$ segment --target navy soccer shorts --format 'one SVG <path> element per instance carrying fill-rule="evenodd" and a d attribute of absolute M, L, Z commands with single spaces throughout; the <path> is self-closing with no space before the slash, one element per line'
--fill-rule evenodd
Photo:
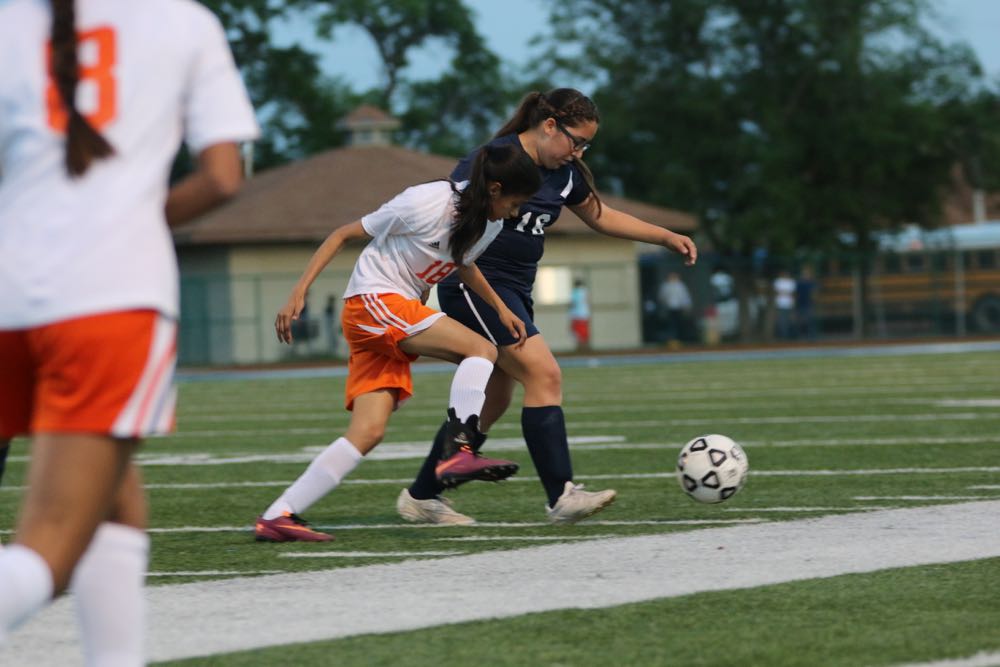
<path fill-rule="evenodd" d="M 441 283 L 437 287 L 439 304 L 443 312 L 499 346 L 515 345 L 516 340 L 501 322 L 495 310 L 491 307 L 463 283 L 456 281 L 448 284 Z M 533 307 L 531 299 L 520 291 L 500 285 L 492 284 L 493 289 L 512 312 L 524 322 L 528 337 L 536 335 L 539 331 L 533 322 Z"/>

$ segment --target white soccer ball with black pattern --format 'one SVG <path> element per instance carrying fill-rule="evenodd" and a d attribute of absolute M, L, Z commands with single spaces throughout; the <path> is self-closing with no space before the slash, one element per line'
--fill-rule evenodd
<path fill-rule="evenodd" d="M 729 437 L 717 434 L 710 434 L 697 437 L 685 444 L 678 457 L 677 474 L 678 480 L 685 493 L 698 502 L 713 504 L 722 502 L 732 497 L 744 486 L 749 469 L 747 456 L 741 446 Z"/>

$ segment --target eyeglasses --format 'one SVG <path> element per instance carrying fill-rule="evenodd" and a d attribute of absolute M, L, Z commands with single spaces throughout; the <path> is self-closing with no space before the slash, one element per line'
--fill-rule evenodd
<path fill-rule="evenodd" d="M 577 136 L 567 130 L 561 122 L 555 120 L 557 128 L 568 138 L 569 138 L 572 144 L 574 153 L 578 151 L 582 153 L 587 151 L 591 146 L 591 142 L 583 137 Z"/>

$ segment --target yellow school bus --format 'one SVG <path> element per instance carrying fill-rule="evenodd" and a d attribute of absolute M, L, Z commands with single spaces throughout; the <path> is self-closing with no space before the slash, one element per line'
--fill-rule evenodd
<path fill-rule="evenodd" d="M 867 319 L 871 328 L 882 334 L 922 332 L 963 335 L 967 333 L 1000 333 L 1000 220 L 930 230 L 908 227 L 897 233 L 879 235 L 878 240 L 879 253 L 872 263 L 868 283 L 868 309 L 863 308 L 857 263 L 844 256 L 821 263 L 819 288 L 816 299 L 818 312 L 825 332 L 852 330 L 859 334 L 862 318 Z"/>

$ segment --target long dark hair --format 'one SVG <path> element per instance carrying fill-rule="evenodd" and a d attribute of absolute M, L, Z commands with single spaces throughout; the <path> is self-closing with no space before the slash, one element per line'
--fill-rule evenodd
<path fill-rule="evenodd" d="M 565 126 L 574 127 L 588 120 L 599 124 L 600 118 L 596 104 L 588 97 L 578 90 L 571 88 L 558 88 L 545 93 L 536 91 L 528 93 L 522 100 L 514 114 L 496 134 L 494 138 L 515 133 L 521 133 L 539 125 L 550 117 Z M 574 156 L 574 160 L 596 200 L 599 208 L 601 204 L 594 181 L 592 172 L 582 159 Z"/>
<path fill-rule="evenodd" d="M 491 214 L 492 197 L 488 187 L 493 181 L 500 184 L 502 195 L 532 195 L 541 187 L 542 181 L 538 167 L 521 147 L 510 144 L 498 145 L 485 145 L 477 152 L 472 162 L 468 184 L 459 194 L 450 239 L 450 249 L 453 262 L 463 266 L 465 253 L 482 237 Z"/>
<path fill-rule="evenodd" d="M 110 156 L 114 153 L 113 147 L 89 122 L 77 109 L 75 102 L 77 85 L 79 80 L 78 48 L 75 20 L 75 0 L 51 0 L 52 10 L 51 41 L 52 46 L 51 75 L 67 112 L 66 145 L 65 165 L 72 178 L 82 176 L 94 160 Z"/>

